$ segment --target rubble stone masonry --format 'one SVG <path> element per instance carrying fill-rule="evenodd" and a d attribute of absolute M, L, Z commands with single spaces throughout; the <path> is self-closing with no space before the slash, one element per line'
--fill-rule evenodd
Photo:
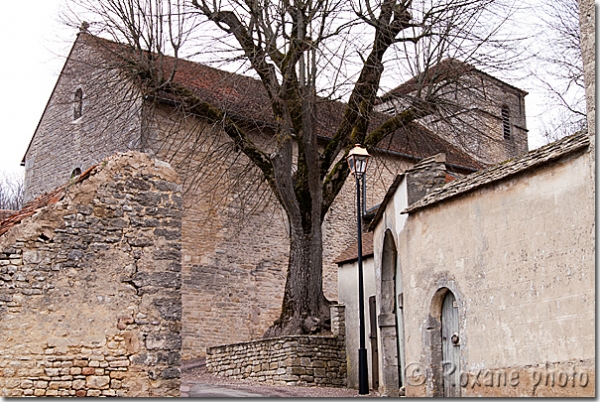
<path fill-rule="evenodd" d="M 138 153 L 127 153 L 103 162 L 76 182 L 72 182 L 56 195 L 54 202 L 42 207 L 0 236 L 0 396 L 21 396 L 178 396 L 180 387 L 181 311 L 181 198 L 177 175 L 167 164 Z"/>
<path fill-rule="evenodd" d="M 317 386 L 342 387 L 346 385 L 346 372 L 347 368 L 345 348 L 345 314 L 343 306 L 335 305 L 331 307 L 332 335 L 297 335 L 280 337 L 209 348 L 207 354 L 207 367 L 208 371 L 224 377 L 243 379 L 248 378 L 258 382 L 264 382 L 274 384 Z"/>

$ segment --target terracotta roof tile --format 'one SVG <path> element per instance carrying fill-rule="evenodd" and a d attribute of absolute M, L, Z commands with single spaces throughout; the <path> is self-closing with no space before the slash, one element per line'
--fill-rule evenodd
<path fill-rule="evenodd" d="M 19 211 L 10 211 L 13 213 L 0 220 L 0 236 L 1 236 L 13 227 L 19 224 L 28 217 L 33 215 L 42 208 L 60 201 L 65 195 L 68 184 L 66 185 L 60 186 L 49 192 L 45 193 L 30 201 Z M 85 180 L 90 176 L 92 171 L 98 166 L 94 165 L 86 170 L 73 181 L 73 183 L 79 183 Z"/>
<path fill-rule="evenodd" d="M 62 186 L 40 196 L 29 202 L 20 210 L 15 212 L 6 218 L 0 221 L 0 236 L 1 236 L 13 227 L 20 223 L 23 220 L 28 217 L 33 215 L 38 210 L 46 206 L 60 201 L 64 195 L 65 191 L 65 186 Z"/>
<path fill-rule="evenodd" d="M 229 113 L 260 125 L 271 124 L 274 120 L 269 97 L 261 82 L 253 78 L 220 70 L 199 63 L 178 59 L 174 82 L 184 86 L 201 99 Z M 379 144 L 379 148 L 400 153 L 419 158 L 424 158 L 440 153 L 445 153 L 449 163 L 476 169 L 485 167 L 468 155 L 418 123 L 414 122 L 399 129 Z M 322 99 L 318 104 L 317 113 L 317 134 L 324 138 L 331 138 L 340 124 L 346 105 L 341 102 Z M 105 48 L 126 50 L 128 47 L 89 35 L 84 35 L 88 43 Z M 370 127 L 375 128 L 391 117 L 386 114 L 375 111 Z M 174 59 L 165 57 L 165 66 L 167 70 L 174 64 Z M 175 101 L 170 94 L 160 94 L 171 101 Z"/>
<path fill-rule="evenodd" d="M 351 245 L 336 258 L 333 262 L 339 265 L 352 262 L 358 260 L 358 240 Z M 362 258 L 373 256 L 373 232 L 367 232 L 362 234 Z"/>

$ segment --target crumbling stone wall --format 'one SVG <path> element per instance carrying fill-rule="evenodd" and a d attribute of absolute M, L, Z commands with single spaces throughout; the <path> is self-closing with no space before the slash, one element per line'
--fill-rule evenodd
<path fill-rule="evenodd" d="M 0 237 L 0 396 L 178 396 L 180 387 L 181 311 L 181 198 L 177 175 L 167 164 L 138 153 L 128 153 L 103 162 L 92 171 L 57 194 L 55 201 L 63 195 L 62 200 L 41 208 Z"/>
<path fill-rule="evenodd" d="M 247 378 L 258 382 L 291 385 L 341 387 L 346 385 L 345 324 L 345 318 L 344 307 L 336 305 L 332 308 L 332 335 L 297 335 L 265 339 L 209 348 L 207 352 L 207 370 L 220 376 L 240 379 Z"/>

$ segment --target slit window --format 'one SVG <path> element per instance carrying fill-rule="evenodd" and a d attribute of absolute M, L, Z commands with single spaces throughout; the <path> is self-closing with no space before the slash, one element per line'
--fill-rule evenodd
<path fill-rule="evenodd" d="M 511 137 L 510 113 L 508 106 L 504 105 L 501 110 L 501 114 L 504 140 L 505 139 L 510 139 Z"/>
<path fill-rule="evenodd" d="M 81 88 L 79 88 L 75 91 L 74 102 L 74 119 L 78 119 L 82 116 L 82 114 L 83 92 Z"/>

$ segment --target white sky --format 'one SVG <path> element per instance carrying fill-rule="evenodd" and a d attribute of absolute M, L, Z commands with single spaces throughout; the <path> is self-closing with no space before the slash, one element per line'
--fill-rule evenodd
<path fill-rule="evenodd" d="M 50 95 L 77 31 L 63 25 L 59 21 L 59 9 L 64 5 L 64 0 L 30 0 L 24 1 L 2 0 L 2 13 L 0 17 L 0 37 L 3 38 L 2 59 L 0 66 L 0 75 L 3 79 L 0 101 L 0 172 L 22 172 L 21 161 Z M 538 147 L 544 142 L 538 137 L 540 116 L 544 113 L 544 96 L 535 90 L 535 84 L 521 81 L 511 83 L 530 92 L 526 99 L 527 123 L 530 130 L 529 142 L 531 149 Z"/>

